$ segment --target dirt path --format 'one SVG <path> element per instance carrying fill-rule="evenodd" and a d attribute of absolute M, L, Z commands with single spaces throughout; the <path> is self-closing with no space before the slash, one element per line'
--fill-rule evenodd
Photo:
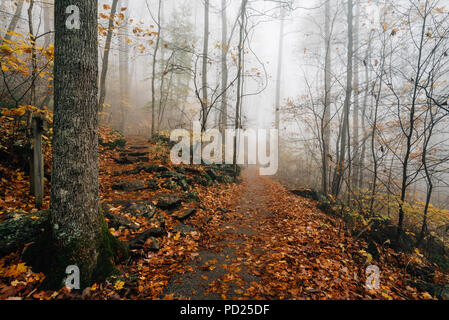
<path fill-rule="evenodd" d="M 262 246 L 255 248 L 257 252 L 247 252 L 251 240 L 255 240 L 258 236 L 260 228 L 271 216 L 265 209 L 266 205 L 263 196 L 266 191 L 266 186 L 258 177 L 256 169 L 253 168 L 243 171 L 245 191 L 242 195 L 240 201 L 235 207 L 224 211 L 223 222 L 216 231 L 216 237 L 213 250 L 202 248 L 191 265 L 195 271 L 172 278 L 164 293 L 171 294 L 178 298 L 186 298 L 194 300 L 223 299 L 243 299 L 252 285 L 260 282 L 259 277 L 248 268 L 248 260 L 245 253 L 252 256 L 256 254 L 266 254 Z"/>

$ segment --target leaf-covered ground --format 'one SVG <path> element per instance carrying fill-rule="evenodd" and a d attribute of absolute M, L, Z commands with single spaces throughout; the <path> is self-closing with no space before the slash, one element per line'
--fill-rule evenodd
<path fill-rule="evenodd" d="M 403 268 L 408 264 L 421 262 L 419 252 L 409 255 L 397 253 L 387 247 L 382 247 L 379 261 L 373 261 L 367 251 L 367 244 L 350 236 L 343 223 L 322 213 L 313 201 L 296 196 L 271 178 L 258 176 L 256 168 L 248 168 L 243 171 L 241 183 L 220 183 L 201 180 L 207 168 L 185 167 L 181 169 L 168 164 L 168 147 L 160 142 L 149 143 L 142 137 L 131 137 L 126 146 L 101 147 L 100 166 L 101 198 L 112 234 L 123 241 L 131 241 L 148 230 L 165 229 L 164 234 L 157 237 L 145 238 L 144 242 L 134 248 L 128 260 L 118 265 L 118 274 L 79 293 L 63 289 L 57 292 L 41 290 L 44 275 L 35 273 L 21 261 L 22 251 L 0 258 L 0 299 L 273 299 L 431 299 L 430 295 L 409 286 L 410 277 Z M 32 197 L 28 196 L 29 182 L 23 172 L 2 166 L 0 219 L 8 212 L 23 212 L 16 215 L 35 215 Z M 377 264 L 381 270 L 381 289 L 376 291 L 367 291 L 365 269 L 370 264 Z M 160 209 L 160 198 L 167 194 L 177 195 L 182 203 L 166 209 Z M 102 144 L 112 143 L 118 139 L 110 130 L 102 129 Z M 448 280 L 444 274 L 436 272 L 436 281 Z M 49 205 L 47 196 L 45 207 Z"/>

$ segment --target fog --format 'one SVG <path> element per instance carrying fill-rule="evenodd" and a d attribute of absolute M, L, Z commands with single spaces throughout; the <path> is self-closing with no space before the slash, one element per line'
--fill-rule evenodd
<path fill-rule="evenodd" d="M 447 125 L 449 25 L 447 2 L 442 0 L 358 1 L 297 1 L 225 0 L 227 40 L 223 43 L 222 0 L 210 0 L 207 60 L 204 53 L 205 1 L 153 0 L 119 1 L 113 29 L 108 29 L 113 1 L 100 0 L 99 5 L 99 60 L 100 72 L 107 68 L 104 109 L 100 106 L 102 125 L 110 126 L 126 135 L 142 135 L 147 137 L 176 129 L 192 129 L 192 121 L 202 121 L 204 131 L 214 128 L 280 128 L 280 170 L 277 177 L 286 184 L 321 189 L 326 193 L 371 197 L 385 193 L 400 201 L 429 201 L 442 208 L 449 206 Z M 34 2 L 32 18 L 38 46 L 53 41 L 53 1 Z M 1 0 L 1 30 L 6 31 L 15 12 L 17 1 Z M 40 100 L 36 104 L 52 108 L 52 90 L 45 89 L 47 76 L 37 80 Z M 29 5 L 25 2 L 14 30 L 18 33 L 29 34 Z M 5 101 L 19 94 L 3 86 L 2 94 Z M 223 82 L 223 52 L 226 51 L 227 81 Z M 25 93 L 17 104 L 32 104 Z M 279 96 L 279 124 L 276 120 L 276 96 Z M 106 49 L 108 31 L 112 32 L 110 50 Z M 242 113 L 236 123 L 236 109 Z M 109 50 L 109 63 L 103 62 Z M 385 209 L 379 199 L 378 208 Z M 11 82 L 21 82 L 16 76 Z M 280 41 L 283 20 L 282 46 Z M 351 16 L 348 5 L 353 5 Z"/>

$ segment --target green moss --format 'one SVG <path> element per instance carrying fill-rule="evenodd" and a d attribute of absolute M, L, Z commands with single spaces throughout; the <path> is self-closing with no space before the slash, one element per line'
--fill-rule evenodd
<path fill-rule="evenodd" d="M 81 289 L 85 288 L 96 282 L 102 282 L 109 276 L 117 272 L 113 263 L 127 256 L 128 252 L 126 246 L 109 233 L 107 226 L 102 213 L 101 218 L 102 224 L 101 231 L 97 238 L 93 240 L 85 239 L 76 239 L 66 245 L 62 246 L 55 238 L 49 221 L 46 223 L 45 230 L 33 245 L 27 249 L 24 255 L 24 259 L 29 265 L 33 267 L 33 271 L 45 273 L 46 277 L 44 284 L 45 289 L 57 290 L 65 285 L 64 281 L 67 275 L 65 273 L 67 266 L 74 265 L 78 266 L 80 270 L 80 275 Z M 96 252 L 98 254 L 96 259 L 92 259 Z"/>
<path fill-rule="evenodd" d="M 200 202 L 200 200 L 198 196 L 198 193 L 194 192 L 190 192 L 186 194 L 185 199 L 189 201 L 198 202 Z"/>
<path fill-rule="evenodd" d="M 128 250 L 125 245 L 113 236 L 109 231 L 106 224 L 102 213 L 102 230 L 99 238 L 98 249 L 99 255 L 97 261 L 97 263 L 92 275 L 92 279 L 96 281 L 103 281 L 109 276 L 117 273 L 114 262 L 122 259 L 128 255 Z"/>
<path fill-rule="evenodd" d="M 101 139 L 99 139 L 99 144 L 104 147 L 114 150 L 118 148 L 122 148 L 126 146 L 127 141 L 125 139 L 121 139 L 106 143 Z"/>

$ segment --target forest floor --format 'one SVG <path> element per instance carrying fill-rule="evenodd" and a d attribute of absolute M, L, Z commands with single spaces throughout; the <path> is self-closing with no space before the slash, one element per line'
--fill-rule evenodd
<path fill-rule="evenodd" d="M 71 292 L 66 287 L 57 292 L 41 290 L 44 275 L 34 273 L 22 260 L 22 250 L 0 258 L 0 299 L 111 299 L 288 299 L 433 299 L 427 292 L 420 292 L 408 284 L 412 277 L 404 271 L 404 266 L 421 259 L 419 253 L 408 255 L 396 252 L 389 248 L 381 248 L 380 261 L 373 261 L 367 251 L 367 244 L 361 239 L 355 239 L 338 219 L 329 217 L 318 209 L 315 201 L 296 196 L 270 177 L 260 177 L 256 168 L 245 168 L 240 183 L 212 183 L 206 186 L 194 183 L 205 169 L 186 166 L 182 171 L 168 163 L 168 147 L 160 144 L 150 143 L 143 137 L 128 137 L 126 146 L 118 149 L 100 148 L 100 175 L 102 204 L 109 217 L 120 217 L 118 225 L 109 224 L 111 233 L 122 241 L 128 241 L 149 230 L 164 229 L 164 233 L 148 239 L 137 248 L 133 249 L 129 258 L 117 266 L 119 272 L 103 283 L 96 284 L 82 292 Z M 33 198 L 28 195 L 29 184 L 23 172 L 2 166 L 3 176 L 0 182 L 0 223 L 8 212 L 19 212 L 16 216 L 33 216 L 37 211 L 33 206 Z M 373 264 L 378 265 L 381 271 L 380 290 L 366 290 L 366 267 Z M 190 180 L 187 187 L 171 186 L 180 176 Z M 174 206 L 160 209 L 161 198 L 174 202 Z M 445 274 L 436 272 L 437 281 L 448 281 Z M 115 138 L 107 131 L 102 133 L 103 141 Z M 142 169 L 142 162 L 152 165 L 152 170 Z M 200 201 L 194 201 L 189 198 L 192 194 Z M 47 196 L 45 206 L 50 204 Z M 137 162 L 131 155 L 139 157 Z M 175 199 L 167 197 L 170 193 Z M 161 175 L 160 168 L 165 168 Z"/>

